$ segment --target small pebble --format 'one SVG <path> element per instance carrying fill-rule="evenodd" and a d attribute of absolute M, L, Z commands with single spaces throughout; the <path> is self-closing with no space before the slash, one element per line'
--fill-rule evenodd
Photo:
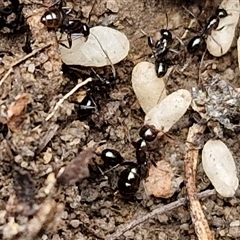
<path fill-rule="evenodd" d="M 35 69 L 35 65 L 32 63 L 28 65 L 28 72 L 33 73 L 34 73 Z"/>
<path fill-rule="evenodd" d="M 70 221 L 70 225 L 74 228 L 76 228 L 80 225 L 80 221 L 76 219 Z"/>
<path fill-rule="evenodd" d="M 173 185 L 173 180 L 174 176 L 172 168 L 169 163 L 163 160 L 157 162 L 157 167 L 151 165 L 149 172 L 149 175 L 146 180 L 145 186 L 148 194 L 157 197 L 167 198 L 173 195 L 177 188 L 176 189 Z"/>
<path fill-rule="evenodd" d="M 240 220 L 234 220 L 236 221 L 232 221 L 230 224 L 230 227 L 236 227 L 240 226 Z"/>

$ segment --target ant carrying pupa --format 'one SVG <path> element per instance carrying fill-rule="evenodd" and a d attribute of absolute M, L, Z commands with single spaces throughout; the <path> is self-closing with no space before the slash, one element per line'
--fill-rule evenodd
<path fill-rule="evenodd" d="M 108 65 L 112 66 L 112 71 L 114 78 L 116 75 L 114 65 L 122 60 L 127 56 L 129 49 L 129 42 L 126 36 L 121 32 L 109 27 L 97 26 L 89 28 L 88 23 L 84 23 L 76 17 L 72 17 L 73 14 L 71 10 L 67 9 L 63 6 L 64 2 L 60 1 L 49 7 L 49 9 L 45 12 L 41 18 L 41 22 L 50 30 L 59 31 L 61 35 L 59 42 L 59 48 L 62 61 L 67 65 L 78 65 L 88 67 L 102 67 Z"/>
<path fill-rule="evenodd" d="M 187 51 L 192 54 L 196 54 L 199 51 L 205 51 L 207 47 L 207 45 L 206 40 L 208 36 L 210 36 L 213 30 L 217 30 L 219 23 L 221 18 L 224 18 L 228 16 L 228 14 L 225 9 L 217 9 L 214 15 L 211 16 L 208 21 L 206 25 L 202 30 L 199 35 L 195 36 L 188 42 L 187 47 Z M 186 28 L 190 31 L 196 32 L 192 29 Z"/>
<path fill-rule="evenodd" d="M 207 50 L 214 56 L 219 57 L 227 53 L 232 43 L 235 33 L 235 28 L 238 22 L 239 16 L 240 7 L 239 5 L 239 1 L 223 1 L 220 6 L 216 9 L 214 14 L 208 20 L 204 27 L 203 27 L 201 23 L 197 20 L 202 29 L 199 33 L 191 28 L 186 28 L 188 30 L 197 34 L 197 35 L 190 39 L 187 45 L 187 51 L 192 54 L 196 54 L 199 52 L 203 53 L 200 63 L 199 72 L 199 80 L 200 76 L 201 67 L 203 60 Z M 197 19 L 195 15 L 185 8 L 186 11 L 192 16 Z"/>
<path fill-rule="evenodd" d="M 67 39 L 69 46 L 61 42 L 59 43 L 62 45 L 67 48 L 71 48 L 72 46 L 72 37 L 84 37 L 86 40 L 90 33 L 90 30 L 88 26 L 88 25 L 82 22 L 78 19 L 72 19 L 70 16 L 71 10 L 72 9 L 68 10 L 63 7 L 63 0 L 60 0 L 52 5 L 43 15 L 41 18 L 41 22 L 50 30 L 55 30 L 55 31 L 59 30 L 62 35 L 63 33 L 67 34 Z"/>

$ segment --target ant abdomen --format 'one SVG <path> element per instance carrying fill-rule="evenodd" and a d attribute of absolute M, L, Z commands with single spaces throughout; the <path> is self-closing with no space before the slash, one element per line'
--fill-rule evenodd
<path fill-rule="evenodd" d="M 206 48 L 206 42 L 203 36 L 196 36 L 192 38 L 189 42 L 187 46 L 187 51 L 192 54 L 194 54 L 198 52 L 199 51 L 204 51 Z"/>
<path fill-rule="evenodd" d="M 57 30 L 58 29 L 61 27 L 63 20 L 63 14 L 60 10 L 56 8 L 56 9 L 49 10 L 45 12 L 43 16 L 41 18 L 41 22 L 49 29 Z"/>

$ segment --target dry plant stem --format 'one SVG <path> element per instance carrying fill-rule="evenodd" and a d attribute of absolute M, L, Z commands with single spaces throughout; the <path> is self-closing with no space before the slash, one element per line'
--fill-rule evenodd
<path fill-rule="evenodd" d="M 12 64 L 11 65 L 9 69 L 1 80 L 0 83 L 0 87 L 3 83 L 13 70 L 13 67 L 16 66 L 26 60 L 33 56 L 37 53 L 50 46 L 52 44 L 46 44 L 46 45 L 35 50 L 29 54 L 28 54 L 22 58 L 18 60 Z"/>
<path fill-rule="evenodd" d="M 96 36 L 92 33 L 91 33 L 94 37 L 98 43 L 103 52 L 108 60 L 112 68 L 113 77 L 115 78 L 116 76 L 116 71 L 114 66 L 106 51 L 103 47 L 102 45 Z"/>
<path fill-rule="evenodd" d="M 197 124 L 194 124 L 189 130 L 186 145 L 186 152 L 184 161 L 185 163 L 185 168 L 186 188 L 187 192 L 189 201 L 190 203 L 190 211 L 192 222 L 193 222 L 196 234 L 199 240 L 213 240 L 214 238 L 212 234 L 207 221 L 204 214 L 200 203 L 197 197 L 196 178 L 196 171 L 198 158 L 198 154 L 199 150 L 195 148 L 194 147 L 192 143 L 193 143 L 196 138 L 197 134 L 201 134 L 205 131 L 205 126 L 201 126 Z"/>
<path fill-rule="evenodd" d="M 182 198 L 178 200 L 169 204 L 162 206 L 158 207 L 160 208 L 155 209 L 151 212 L 132 221 L 126 224 L 121 225 L 117 230 L 116 232 L 110 235 L 106 236 L 105 240 L 115 240 L 117 239 L 126 232 L 140 224 L 148 220 L 154 216 L 158 214 L 162 214 L 168 211 L 172 210 L 181 206 L 187 203 L 187 199 L 186 198 Z M 199 199 L 208 197 L 216 194 L 216 191 L 214 190 L 207 190 L 205 191 L 200 193 L 195 196 L 197 200 L 198 197 Z"/>
<path fill-rule="evenodd" d="M 74 93 L 81 87 L 85 85 L 89 82 L 92 81 L 92 78 L 89 78 L 84 81 L 78 84 L 69 92 L 60 99 L 56 104 L 52 112 L 47 116 L 45 120 L 47 121 L 54 116 L 55 113 L 64 101 Z"/>
<path fill-rule="evenodd" d="M 56 133 L 59 127 L 59 125 L 55 124 L 50 124 L 52 125 L 48 126 L 48 130 L 47 132 L 40 141 L 39 146 L 37 151 L 37 155 L 38 154 L 44 149 L 54 136 Z"/>

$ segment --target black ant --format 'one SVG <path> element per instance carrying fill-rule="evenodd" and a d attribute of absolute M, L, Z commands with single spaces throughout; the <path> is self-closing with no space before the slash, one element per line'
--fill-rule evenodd
<path fill-rule="evenodd" d="M 118 165 L 123 163 L 124 160 L 120 153 L 116 150 L 107 148 L 108 149 L 104 149 L 101 154 L 101 157 L 104 163 L 104 166 L 107 167 L 114 167 Z"/>
<path fill-rule="evenodd" d="M 149 36 L 148 39 L 148 44 L 151 49 L 153 49 L 153 51 L 150 55 L 151 58 L 155 57 L 155 65 L 156 73 L 158 77 L 163 77 L 166 73 L 171 63 L 170 62 L 170 61 L 165 58 L 169 50 L 170 45 L 173 41 L 172 35 L 170 31 L 165 29 L 159 30 L 162 37 L 157 41 L 154 43 L 153 39 Z"/>
<path fill-rule="evenodd" d="M 103 160 L 105 169 L 111 166 L 111 169 L 104 172 L 106 173 L 119 166 L 120 165 L 126 168 L 120 172 L 117 184 L 118 190 L 122 197 L 126 199 L 131 199 L 135 195 L 139 188 L 141 180 L 146 178 L 148 176 L 148 172 L 149 166 L 147 156 L 147 142 L 143 139 L 141 139 L 136 142 L 132 143 L 136 150 L 136 158 L 137 162 L 124 161 L 124 159 L 119 152 L 113 149 L 108 148 L 103 150 L 101 154 L 101 159 Z"/>
<path fill-rule="evenodd" d="M 141 180 L 146 178 L 148 174 L 149 166 L 146 153 L 147 148 L 147 144 L 145 140 L 141 139 L 134 143 L 134 145 L 136 148 L 136 155 L 137 163 L 133 162 L 127 162 L 123 163 L 123 165 L 127 165 L 126 169 L 123 170 L 120 174 L 118 181 L 118 189 L 120 193 L 124 198 L 128 198 L 128 199 L 134 196 L 138 190 L 140 185 Z"/>
<path fill-rule="evenodd" d="M 60 44 L 67 48 L 71 48 L 72 44 L 72 36 L 76 36 L 77 37 L 81 36 L 85 37 L 86 40 L 90 33 L 90 30 L 87 24 L 81 22 L 80 20 L 76 19 L 70 19 L 69 16 L 71 10 L 67 10 L 63 8 L 63 1 L 61 0 L 60 1 L 59 3 L 57 2 L 46 11 L 41 18 L 41 22 L 50 30 L 56 30 L 54 31 L 60 30 L 60 33 L 66 33 L 69 46 L 66 45 L 62 43 Z"/>
<path fill-rule="evenodd" d="M 87 117 L 91 115 L 95 112 L 96 112 L 98 108 L 96 103 L 94 99 L 91 95 L 87 94 L 84 98 L 80 104 L 76 104 L 76 109 L 78 117 L 78 119 L 82 121 L 86 119 Z"/>
<path fill-rule="evenodd" d="M 210 18 L 206 26 L 203 30 L 201 34 L 192 38 L 189 42 L 187 46 L 187 50 L 188 52 L 193 54 L 199 51 L 203 51 L 206 50 L 206 38 L 210 35 L 211 35 L 212 30 L 216 30 L 219 24 L 221 18 L 224 18 L 228 16 L 228 14 L 226 10 L 222 9 L 217 9 L 214 15 L 211 17 Z"/>

